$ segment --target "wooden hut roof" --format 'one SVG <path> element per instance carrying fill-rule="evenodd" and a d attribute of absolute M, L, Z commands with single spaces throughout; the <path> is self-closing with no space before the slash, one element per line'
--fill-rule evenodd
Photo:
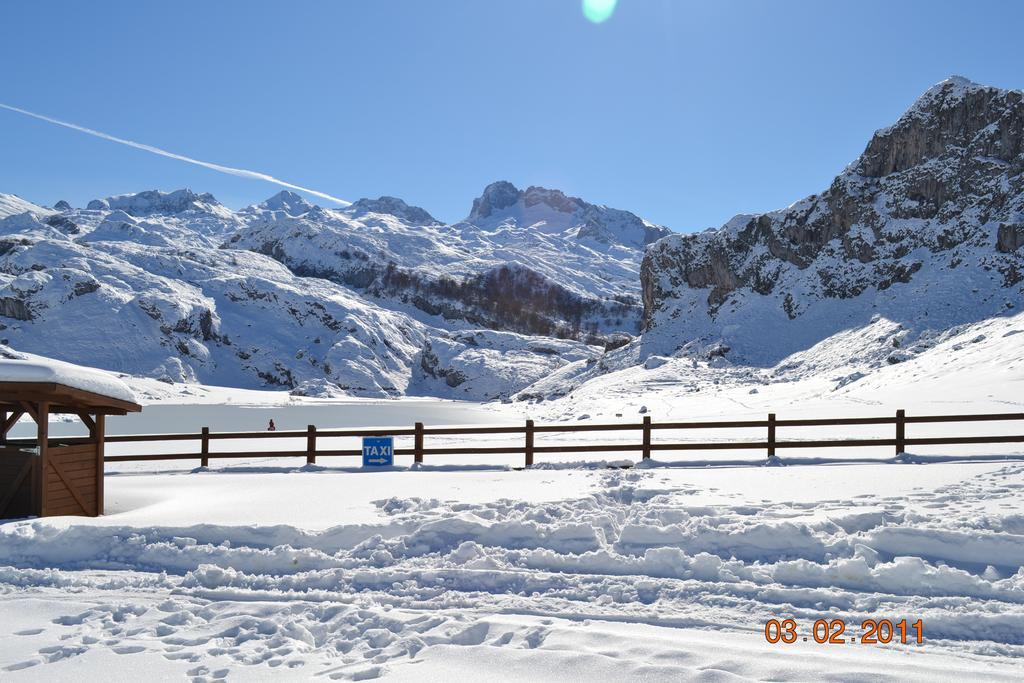
<path fill-rule="evenodd" d="M 19 411 L 23 409 L 22 403 L 33 403 L 46 402 L 50 404 L 49 413 L 79 413 L 84 412 L 121 415 L 142 410 L 129 388 L 117 378 L 106 372 L 55 361 L 0 360 L 0 410 Z"/>

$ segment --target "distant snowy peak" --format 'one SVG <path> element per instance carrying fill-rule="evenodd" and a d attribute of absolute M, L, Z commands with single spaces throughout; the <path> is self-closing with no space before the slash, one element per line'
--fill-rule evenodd
<path fill-rule="evenodd" d="M 192 212 L 211 214 L 223 218 L 233 217 L 233 212 L 218 202 L 212 194 L 206 193 L 198 194 L 189 189 L 181 189 L 169 193 L 153 190 L 130 194 L 114 196 L 89 202 L 86 209 L 95 211 L 120 210 L 132 216 L 146 216 L 158 214 L 171 215 Z"/>
<path fill-rule="evenodd" d="M 474 200 L 467 222 L 477 222 L 497 217 L 504 218 L 511 214 L 523 214 L 527 210 L 542 207 L 558 213 L 570 215 L 583 210 L 589 205 L 580 199 L 566 196 L 563 192 L 536 186 L 532 186 L 523 191 L 506 181 L 498 181 L 487 186 L 480 197 Z"/>
<path fill-rule="evenodd" d="M 16 195 L 0 193 L 0 235 L 26 231 L 50 236 L 61 240 L 67 235 L 77 234 L 81 231 L 78 225 L 56 211 L 42 207 L 22 199 Z"/>
<path fill-rule="evenodd" d="M 520 201 L 522 194 L 512 183 L 505 181 L 498 181 L 487 186 L 480 197 L 474 200 L 470 214 L 466 220 L 470 222 L 491 217 L 493 213 L 513 206 Z"/>
<path fill-rule="evenodd" d="M 342 210 L 343 213 L 356 218 L 360 218 L 368 214 L 380 214 L 392 216 L 410 225 L 440 225 L 441 223 L 425 210 L 416 206 L 411 206 L 401 199 L 388 196 L 382 196 L 377 199 L 362 198 Z"/>
<path fill-rule="evenodd" d="M 242 210 L 242 213 L 258 211 L 282 211 L 288 215 L 293 216 L 300 216 L 315 208 L 313 204 L 294 192 L 285 190 L 280 192 L 260 203 Z"/>
<path fill-rule="evenodd" d="M 58 214 L 43 216 L 29 212 L 25 212 L 0 218 L 0 236 L 5 236 L 19 234 L 32 235 L 38 238 L 57 240 L 65 240 L 69 234 L 75 234 L 79 231 L 78 227 Z"/>
<path fill-rule="evenodd" d="M 513 226 L 551 233 L 571 232 L 579 239 L 587 239 L 606 244 L 614 244 L 640 249 L 672 232 L 668 229 L 648 222 L 629 212 L 588 203 L 581 199 L 569 196 L 560 191 L 536 186 L 521 190 L 508 181 L 498 181 L 487 186 L 480 197 L 474 200 L 471 211 L 465 222 L 488 229 Z"/>
<path fill-rule="evenodd" d="M 53 214 L 52 210 L 37 205 L 27 201 L 13 194 L 0 193 L 0 219 L 14 215 L 22 214 L 27 212 L 39 216 Z"/>
<path fill-rule="evenodd" d="M 323 209 L 291 191 L 282 191 L 261 203 L 244 208 L 238 213 L 244 217 L 256 216 L 262 218 L 274 219 L 272 216 L 262 214 L 282 213 L 291 217 L 302 217 L 306 219 L 330 222 L 341 216 L 354 219 L 372 218 L 374 215 L 394 218 L 408 225 L 415 226 L 440 225 L 438 221 L 425 210 L 419 207 L 410 205 L 397 197 L 383 196 L 376 199 L 363 198 L 342 209 Z"/>

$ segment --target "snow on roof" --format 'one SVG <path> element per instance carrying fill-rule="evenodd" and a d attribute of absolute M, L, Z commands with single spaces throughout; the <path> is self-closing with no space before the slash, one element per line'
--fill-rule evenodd
<path fill-rule="evenodd" d="M 136 399 L 132 391 L 124 382 L 105 371 L 54 360 L 41 361 L 33 360 L 11 360 L 1 359 L 0 364 L 0 382 L 31 383 L 54 383 L 115 399 L 136 403 Z"/>

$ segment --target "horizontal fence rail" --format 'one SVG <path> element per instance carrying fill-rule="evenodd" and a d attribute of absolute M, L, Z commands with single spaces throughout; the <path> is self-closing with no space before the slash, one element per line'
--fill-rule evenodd
<path fill-rule="evenodd" d="M 649 459 L 653 452 L 680 451 L 763 450 L 771 460 L 779 449 L 893 447 L 898 456 L 910 445 L 967 445 L 1024 443 L 1024 434 L 926 437 L 907 437 L 906 424 L 922 424 L 1024 421 L 1024 413 L 910 416 L 899 410 L 892 416 L 837 418 L 777 419 L 773 412 L 764 420 L 738 420 L 653 422 L 650 415 L 635 423 L 598 424 L 535 425 L 531 419 L 521 426 L 457 427 L 429 427 L 417 422 L 413 428 L 323 429 L 310 424 L 306 430 L 227 432 L 213 432 L 206 426 L 198 433 L 152 434 L 106 436 L 106 443 L 135 443 L 199 441 L 200 452 L 106 455 L 105 462 L 173 461 L 196 460 L 205 468 L 211 459 L 268 458 L 305 458 L 307 463 L 314 464 L 317 457 L 360 457 L 361 449 L 330 449 L 317 446 L 320 438 L 413 437 L 412 448 L 394 448 L 395 456 L 413 456 L 414 462 L 422 463 L 425 456 L 465 455 L 523 455 L 526 467 L 533 466 L 536 454 L 574 453 L 640 452 L 642 459 Z M 895 425 L 893 437 L 787 440 L 777 439 L 778 428 L 846 426 Z M 694 429 L 763 429 L 766 437 L 762 440 L 687 442 L 653 442 L 653 433 L 660 430 L 689 430 Z M 582 432 L 641 432 L 641 443 L 622 443 L 539 445 L 535 443 L 535 434 L 576 433 Z M 305 448 L 275 451 L 211 451 L 210 442 L 244 439 L 282 439 L 306 439 Z M 427 436 L 474 436 L 479 435 L 523 435 L 520 445 L 425 447 Z M 51 438 L 61 444 L 87 443 L 87 438 Z M 14 445 L 35 443 L 30 439 L 8 439 L 7 443 Z"/>

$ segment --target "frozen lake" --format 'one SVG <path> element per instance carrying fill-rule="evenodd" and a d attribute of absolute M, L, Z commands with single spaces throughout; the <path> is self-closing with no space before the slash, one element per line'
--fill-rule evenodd
<path fill-rule="evenodd" d="M 514 419 L 507 406 L 426 399 L 400 399 L 402 400 L 286 401 L 280 403 L 222 404 L 158 404 L 144 406 L 142 413 L 108 417 L 107 435 L 120 435 L 154 433 L 198 433 L 204 425 L 214 431 L 258 431 L 266 429 L 269 420 L 273 419 L 278 430 L 305 430 L 310 423 L 321 429 L 380 426 L 411 427 L 417 420 L 427 425 L 476 424 L 487 423 L 504 424 Z M 77 417 L 61 416 L 58 421 L 50 423 L 51 436 L 85 436 L 86 430 Z M 12 438 L 35 436 L 35 424 L 24 417 L 11 431 Z"/>

